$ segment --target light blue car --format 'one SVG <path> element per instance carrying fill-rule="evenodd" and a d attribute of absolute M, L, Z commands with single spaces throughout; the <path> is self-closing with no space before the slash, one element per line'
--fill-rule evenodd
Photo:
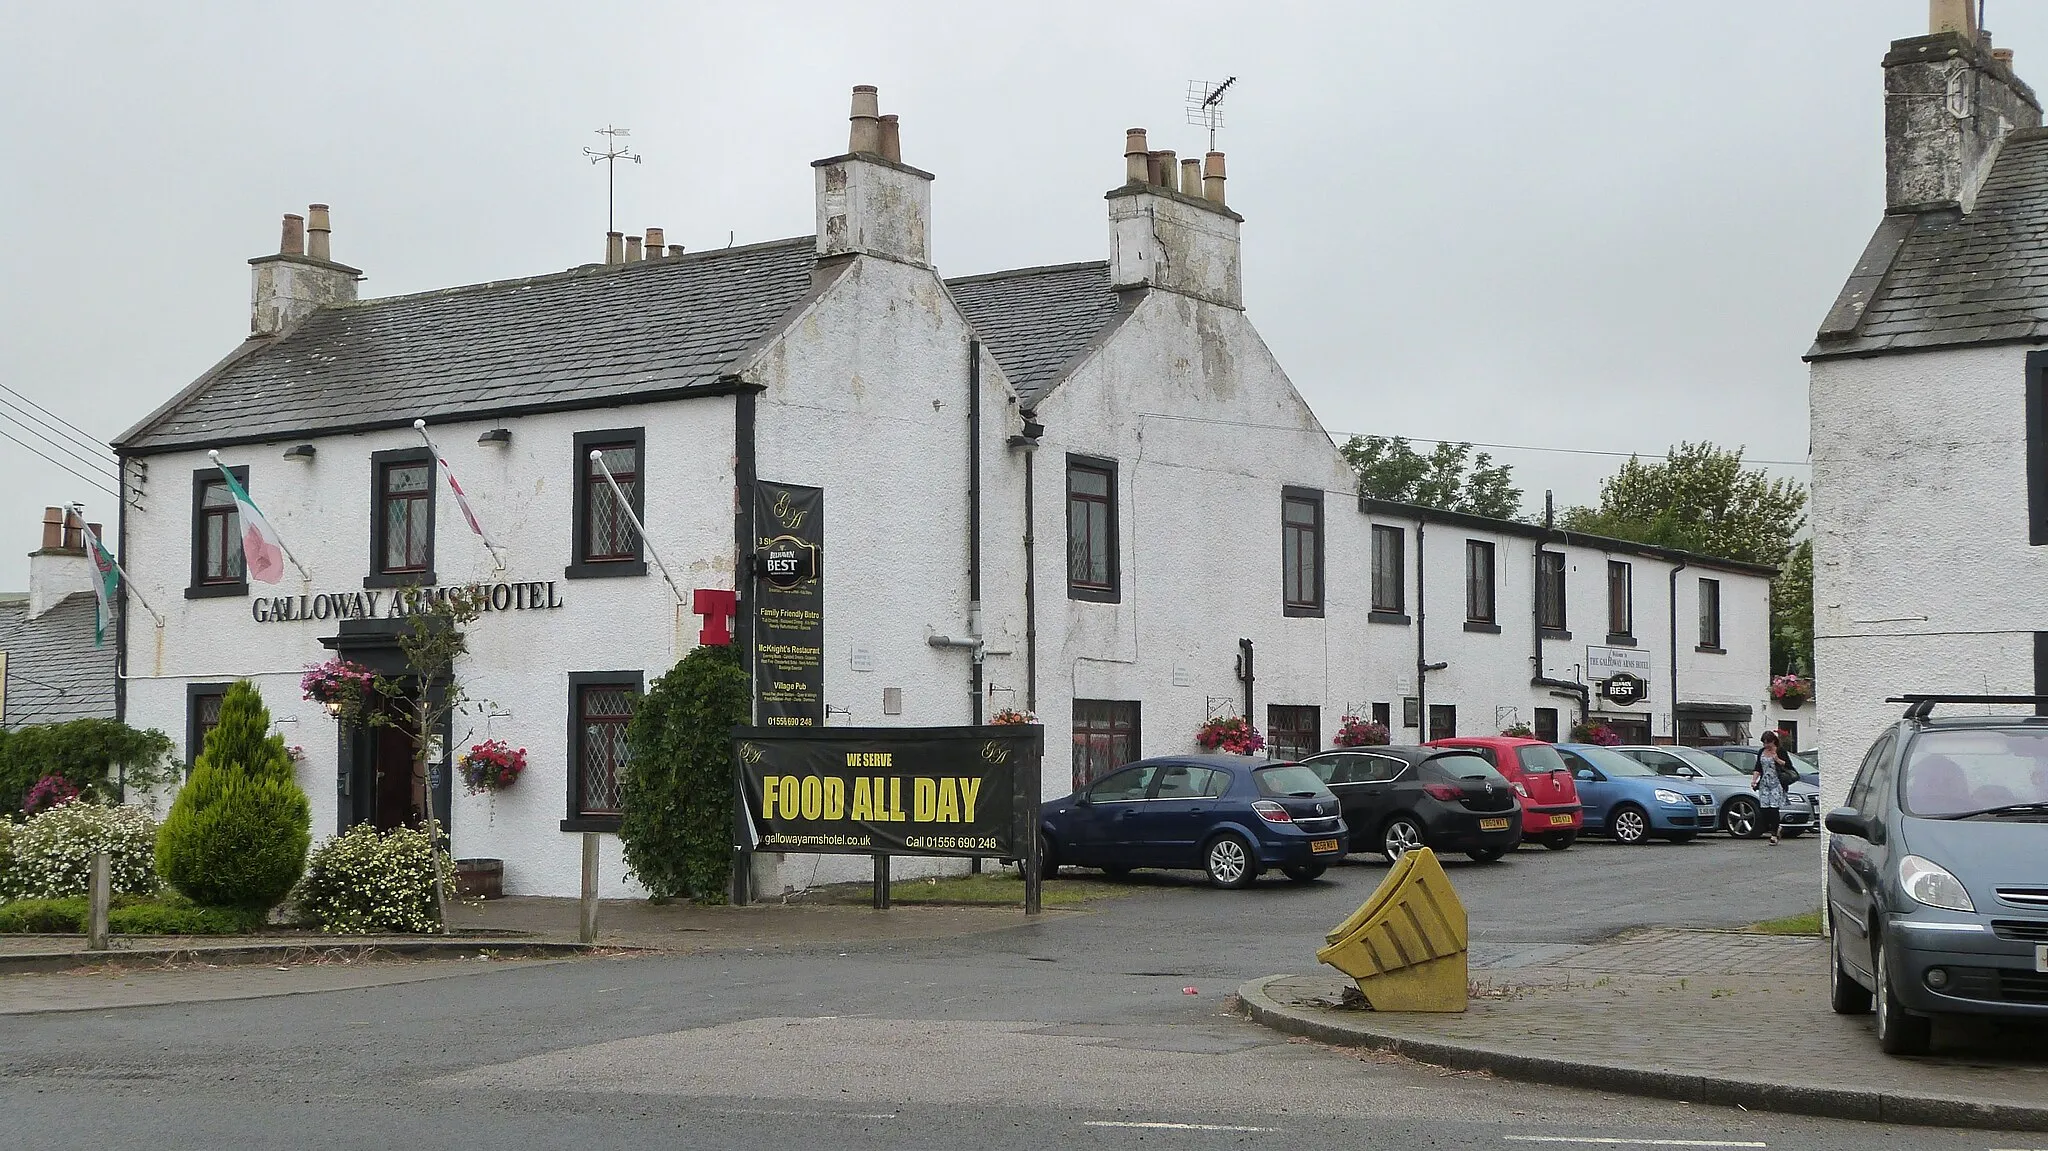
<path fill-rule="evenodd" d="M 1597 745 L 1561 744 L 1556 750 L 1574 776 L 1584 812 L 1584 830 L 1590 834 L 1604 834 L 1625 845 L 1641 844 L 1654 837 L 1682 844 L 1716 825 L 1718 810 L 1716 797 L 1702 788 L 1686 786 L 1685 781 L 1670 778 L 1629 757 Z"/>

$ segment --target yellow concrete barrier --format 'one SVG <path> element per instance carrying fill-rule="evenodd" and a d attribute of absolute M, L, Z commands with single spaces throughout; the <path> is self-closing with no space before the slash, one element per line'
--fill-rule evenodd
<path fill-rule="evenodd" d="M 1377 1011 L 1462 1012 L 1468 1007 L 1468 917 L 1433 850 L 1422 848 L 1405 854 L 1362 907 L 1326 936 L 1326 946 L 1318 951 L 1317 958 L 1352 977 L 1371 1008 Z"/>

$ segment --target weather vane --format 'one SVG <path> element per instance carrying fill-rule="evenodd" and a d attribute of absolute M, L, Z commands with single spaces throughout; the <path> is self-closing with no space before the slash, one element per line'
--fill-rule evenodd
<path fill-rule="evenodd" d="M 607 146 L 601 151 L 585 147 L 582 152 L 594 163 L 605 162 L 607 166 L 607 232 L 617 231 L 614 220 L 615 184 L 615 165 L 618 160 L 625 159 L 637 164 L 641 163 L 641 155 L 627 152 L 620 144 L 620 139 L 629 136 L 630 129 L 608 126 L 603 129 L 596 130 L 596 134 L 607 137 Z"/>
<path fill-rule="evenodd" d="M 1237 77 L 1231 76 L 1219 83 L 1200 80 L 1189 81 L 1187 93 L 1187 119 L 1189 123 L 1205 127 L 1208 132 L 1208 150 L 1216 151 L 1216 131 L 1223 121 L 1221 106 L 1226 92 L 1236 81 Z"/>

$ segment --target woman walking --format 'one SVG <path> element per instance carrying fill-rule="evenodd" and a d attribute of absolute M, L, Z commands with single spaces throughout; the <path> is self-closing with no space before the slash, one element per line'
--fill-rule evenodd
<path fill-rule="evenodd" d="M 1752 779 L 1752 787 L 1757 793 L 1759 808 L 1759 831 L 1768 833 L 1770 844 L 1779 844 L 1781 811 L 1787 796 L 1785 777 L 1796 774 L 1775 730 L 1763 732 L 1757 767 Z"/>

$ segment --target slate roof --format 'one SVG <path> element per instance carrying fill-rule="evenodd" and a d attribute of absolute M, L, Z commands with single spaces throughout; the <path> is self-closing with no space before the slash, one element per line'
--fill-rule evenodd
<path fill-rule="evenodd" d="M 27 597 L 0 598 L 0 650 L 6 653 L 5 713 L 0 720 L 6 727 L 90 718 L 113 718 L 115 713 L 115 650 L 110 633 L 105 647 L 95 646 L 96 597 L 90 591 L 74 593 L 34 620 L 27 619 Z"/>
<path fill-rule="evenodd" d="M 1093 262 L 1014 270 L 946 280 L 947 286 L 1018 394 L 1020 405 L 1028 411 L 1049 394 L 1090 348 L 1127 314 L 1124 302 L 1111 286 L 1107 262 Z"/>
<path fill-rule="evenodd" d="M 2048 341 L 2048 129 L 2022 129 L 2009 133 L 1969 214 L 1953 210 L 1885 216 L 1817 336 L 1807 360 L 1966 344 Z"/>
<path fill-rule="evenodd" d="M 137 452 L 275 440 L 338 430 L 408 426 L 414 418 L 461 415 L 469 418 L 660 397 L 719 382 L 753 344 L 771 334 L 810 289 L 817 256 L 812 236 L 625 265 L 595 266 L 529 279 L 496 282 L 323 308 L 279 336 L 250 342 L 116 443 Z"/>

